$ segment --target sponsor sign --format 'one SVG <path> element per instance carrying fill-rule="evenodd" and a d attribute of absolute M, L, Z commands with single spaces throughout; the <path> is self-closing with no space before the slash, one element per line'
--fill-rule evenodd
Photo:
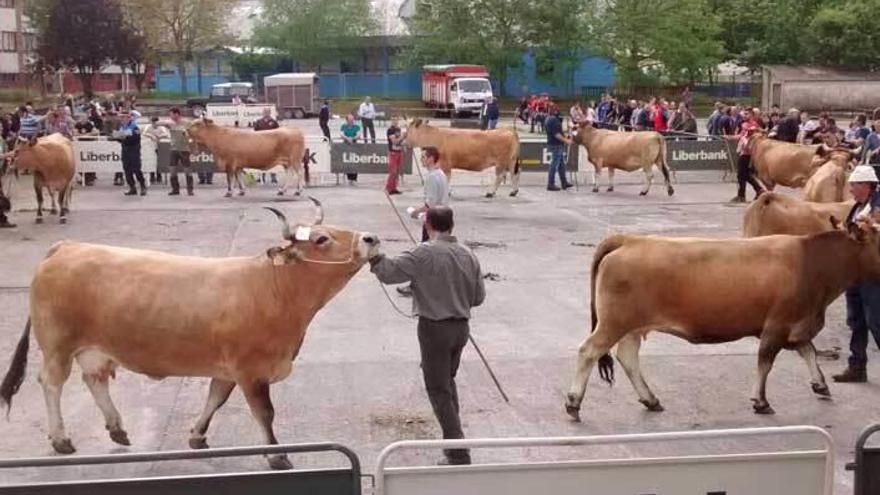
<path fill-rule="evenodd" d="M 347 173 L 386 174 L 388 170 L 388 148 L 386 143 L 358 143 L 354 144 L 338 143 L 333 143 L 330 151 L 331 173 Z M 411 149 L 404 149 L 401 167 L 401 174 L 413 174 L 412 153 Z"/>
<path fill-rule="evenodd" d="M 542 172 L 547 173 L 552 159 L 552 154 L 549 147 L 545 143 L 537 142 L 521 142 L 520 147 L 520 163 L 522 172 Z M 580 146 L 564 146 L 564 158 L 566 161 L 566 172 L 574 172 L 579 170 L 580 154 Z"/>
<path fill-rule="evenodd" d="M 254 122 L 262 118 L 263 112 L 265 108 L 270 108 L 272 117 L 277 119 L 277 111 L 275 105 L 271 104 L 250 104 L 246 105 L 216 104 L 207 104 L 205 117 L 214 121 L 219 125 L 232 126 L 238 121 L 240 127 L 252 127 Z"/>
<path fill-rule="evenodd" d="M 109 140 L 105 137 L 97 137 L 93 139 L 77 139 L 73 141 L 76 171 L 82 173 L 89 172 L 99 173 L 122 172 L 121 144 L 117 141 Z M 155 148 L 152 142 L 147 139 L 142 139 L 141 150 L 142 172 L 147 173 L 156 171 L 157 163 Z"/>
<path fill-rule="evenodd" d="M 733 162 L 736 158 L 736 142 L 727 140 L 667 140 L 667 161 L 672 170 L 730 170 Z"/>

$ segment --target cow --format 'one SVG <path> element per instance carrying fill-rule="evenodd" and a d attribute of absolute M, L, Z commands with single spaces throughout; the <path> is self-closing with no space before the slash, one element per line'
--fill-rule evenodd
<path fill-rule="evenodd" d="M 696 344 L 729 342 L 752 336 L 760 339 L 758 354 L 758 377 L 752 396 L 754 413 L 774 414 L 766 396 L 766 381 L 776 356 L 783 349 L 796 350 L 806 362 L 811 375 L 812 391 L 821 398 L 830 398 L 830 392 L 818 364 L 812 340 L 823 327 L 826 308 L 848 288 L 868 279 L 880 279 L 880 243 L 873 219 L 861 219 L 847 228 L 806 236 L 772 236 L 749 239 L 723 239 L 671 238 L 629 235 L 611 235 L 597 247 L 592 261 L 591 284 L 591 333 L 579 348 L 576 372 L 566 397 L 566 412 L 579 421 L 579 411 L 593 366 L 598 360 L 600 377 L 612 384 L 614 362 L 608 353 L 616 345 L 616 355 L 639 396 L 639 400 L 649 411 L 663 411 L 660 402 L 646 384 L 639 366 L 639 351 L 642 339 L 652 330 L 674 335 Z"/>
<path fill-rule="evenodd" d="M 793 188 L 802 188 L 813 173 L 826 161 L 817 155 L 818 145 L 805 145 L 786 142 L 768 138 L 764 132 L 754 131 L 749 138 L 748 145 L 752 158 L 752 164 L 758 179 L 766 189 L 772 191 L 777 184 Z"/>
<path fill-rule="evenodd" d="M 860 154 L 861 148 L 856 149 L 838 148 L 830 148 L 822 144 L 817 150 L 817 156 L 826 161 L 811 175 L 804 187 L 804 200 L 812 202 L 843 202 L 847 174 L 854 158 Z"/>
<path fill-rule="evenodd" d="M 845 201 L 829 203 L 808 202 L 785 194 L 773 192 L 768 192 L 763 194 L 747 207 L 743 219 L 742 234 L 746 237 L 754 237 L 781 234 L 794 235 L 809 235 L 834 230 L 838 222 L 844 220 L 853 206 L 854 201 Z"/>
<path fill-rule="evenodd" d="M 510 172 L 512 176 L 512 186 L 511 197 L 517 196 L 519 189 L 520 170 L 519 151 L 520 145 L 518 135 L 515 130 L 499 129 L 493 130 L 451 129 L 435 127 L 426 120 L 415 118 L 407 125 L 402 142 L 405 146 L 416 147 L 432 146 L 437 148 L 440 154 L 440 167 L 449 179 L 453 169 L 479 172 L 494 166 L 496 176 L 494 184 L 486 195 L 487 199 L 495 196 L 500 185 Z"/>
<path fill-rule="evenodd" d="M 216 125 L 211 119 L 200 119 L 192 122 L 187 132 L 195 145 L 204 145 L 214 156 L 217 169 L 226 172 L 227 182 L 227 190 L 226 197 L 232 197 L 232 180 L 236 181 L 240 196 L 246 194 L 240 176 L 245 167 L 266 170 L 281 164 L 285 170 L 285 178 L 277 195 L 284 195 L 289 186 L 292 172 L 296 173 L 296 195 L 300 195 L 303 188 L 302 164 L 305 147 L 303 132 L 297 128 L 285 127 L 258 132 Z"/>
<path fill-rule="evenodd" d="M 55 133 L 48 136 L 26 140 L 20 139 L 15 148 L 11 153 L 13 167 L 18 170 L 29 171 L 33 173 L 33 185 L 37 201 L 36 223 L 43 223 L 43 189 L 47 190 L 52 205 L 49 214 L 59 213 L 59 222 L 63 224 L 67 221 L 75 171 L 75 157 L 72 142 L 60 133 Z M 56 194 L 57 198 L 58 211 L 56 209 Z"/>
<path fill-rule="evenodd" d="M 572 137 L 574 142 L 583 146 L 587 151 L 589 161 L 594 165 L 593 182 L 593 192 L 599 192 L 598 179 L 603 167 L 608 169 L 609 185 L 607 191 L 614 191 L 614 169 L 630 172 L 641 169 L 644 173 L 645 187 L 639 194 L 643 196 L 648 193 L 653 181 L 653 168 L 655 164 L 663 172 L 668 195 L 674 195 L 674 189 L 671 183 L 670 170 L 666 158 L 666 144 L 661 134 L 652 131 L 636 132 L 624 132 L 595 128 L 589 125 L 583 127 Z"/>
<path fill-rule="evenodd" d="M 84 381 L 103 414 L 111 440 L 124 446 L 130 443 L 119 413 L 110 399 L 108 381 L 118 366 L 158 379 L 172 376 L 212 378 L 206 406 L 191 432 L 190 448 L 207 448 L 206 433 L 212 418 L 236 386 L 240 387 L 268 445 L 278 443 L 272 428 L 274 413 L 268 387 L 288 376 L 304 339 L 306 328 L 317 312 L 332 299 L 378 250 L 380 241 L 375 235 L 322 224 L 324 210 L 314 198 L 316 214 L 312 224 L 290 226 L 282 212 L 268 207 L 281 221 L 284 245 L 272 247 L 262 254 L 241 257 L 211 258 L 173 255 L 159 252 L 66 241 L 54 245 L 35 271 L 30 294 L 30 316 L 5 379 L 0 386 L 0 399 L 8 407 L 24 378 L 31 327 L 44 359 L 39 378 L 47 404 L 50 442 L 57 453 L 68 454 L 76 451 L 64 428 L 60 406 L 61 394 L 74 360 L 81 366 Z M 291 468 L 286 456 L 270 456 L 269 465 L 277 470 Z"/>

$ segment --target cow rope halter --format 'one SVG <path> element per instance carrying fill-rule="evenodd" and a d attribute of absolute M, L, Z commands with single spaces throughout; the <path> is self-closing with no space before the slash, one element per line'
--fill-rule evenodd
<path fill-rule="evenodd" d="M 293 247 L 293 242 L 309 240 L 307 234 L 300 236 L 302 228 L 308 229 L 309 227 L 298 226 L 296 235 L 291 232 L 290 226 L 284 214 L 273 207 L 263 207 L 276 215 L 283 224 L 283 238 L 291 242 L 291 250 L 296 260 L 314 264 L 333 265 L 346 265 L 351 264 L 354 260 L 357 241 L 357 237 L 353 235 L 351 240 L 349 254 L 348 258 L 344 260 L 319 260 L 306 257 L 301 251 Z M 311 225 L 320 225 L 323 221 L 323 210 L 320 201 L 310 196 L 309 198 L 314 204 L 316 208 L 316 216 Z"/>

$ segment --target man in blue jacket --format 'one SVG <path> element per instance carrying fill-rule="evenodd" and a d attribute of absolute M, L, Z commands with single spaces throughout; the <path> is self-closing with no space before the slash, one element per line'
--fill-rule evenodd
<path fill-rule="evenodd" d="M 141 137 L 140 130 L 130 113 L 123 113 L 120 128 L 113 136 L 120 141 L 122 146 L 122 161 L 125 179 L 129 189 L 125 194 L 127 197 L 139 194 L 135 187 L 135 177 L 140 187 L 140 195 L 144 197 L 147 193 L 145 179 L 141 169 L 142 165 L 141 160 Z"/>
<path fill-rule="evenodd" d="M 488 123 L 488 129 L 491 130 L 496 129 L 499 119 L 500 113 L 497 101 L 495 98 L 490 96 L 487 103 L 486 112 Z"/>

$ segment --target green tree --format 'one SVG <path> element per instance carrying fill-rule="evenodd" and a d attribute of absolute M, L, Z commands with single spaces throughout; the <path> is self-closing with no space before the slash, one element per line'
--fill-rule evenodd
<path fill-rule="evenodd" d="M 279 55 L 272 53 L 259 53 L 249 50 L 234 56 L 231 63 L 233 69 L 239 80 L 246 81 L 252 80 L 254 76 L 271 72 L 279 72 L 284 70 L 285 60 Z"/>
<path fill-rule="evenodd" d="M 876 21 L 876 15 L 880 10 L 880 0 L 848 0 L 844 4 L 825 7 L 818 11 L 810 24 L 807 51 L 815 63 L 819 64 L 859 70 L 880 70 L 880 26 Z"/>
<path fill-rule="evenodd" d="M 535 57 L 536 66 L 543 69 L 536 72 L 538 77 L 554 84 L 572 89 L 574 71 L 580 62 L 583 54 L 591 49 L 590 38 L 587 28 L 589 24 L 592 3 L 582 0 L 548 0 L 544 2 L 534 2 L 525 18 L 523 29 L 527 30 L 528 43 Z"/>
<path fill-rule="evenodd" d="M 254 29 L 253 41 L 255 45 L 274 49 L 289 56 L 297 62 L 313 67 L 319 67 L 322 63 L 352 56 L 360 45 L 364 36 L 377 34 L 378 26 L 373 14 L 369 0 L 264 0 L 262 13 Z"/>
<path fill-rule="evenodd" d="M 592 30 L 602 53 L 615 62 L 618 78 L 625 83 L 647 83 L 663 77 L 675 82 L 693 81 L 719 63 L 724 59 L 723 47 L 719 39 L 720 27 L 718 18 L 710 9 L 707 0 L 598 0 L 591 21 Z"/>

